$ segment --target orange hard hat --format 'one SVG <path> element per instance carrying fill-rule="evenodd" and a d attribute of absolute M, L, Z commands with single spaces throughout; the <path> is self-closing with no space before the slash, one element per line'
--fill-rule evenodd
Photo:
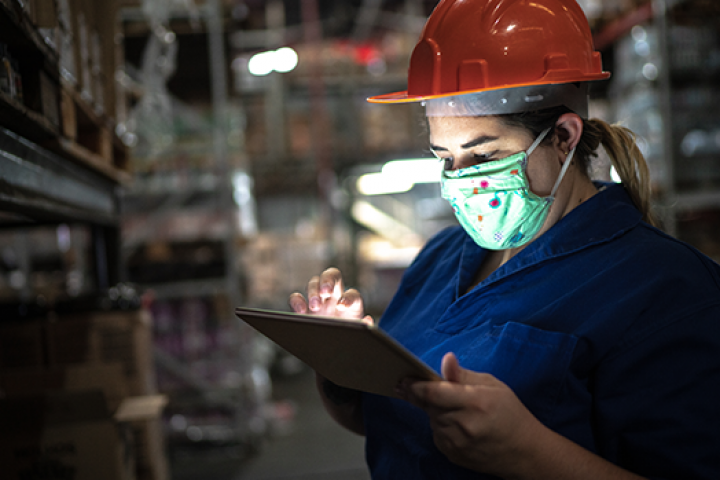
<path fill-rule="evenodd" d="M 493 90 L 544 85 L 564 84 L 606 79 L 611 74 L 602 70 L 600 53 L 595 51 L 588 22 L 580 6 L 573 0 L 441 0 L 427 21 L 420 39 L 413 52 L 409 66 L 407 91 L 371 97 L 369 101 L 375 103 L 405 103 Z"/>

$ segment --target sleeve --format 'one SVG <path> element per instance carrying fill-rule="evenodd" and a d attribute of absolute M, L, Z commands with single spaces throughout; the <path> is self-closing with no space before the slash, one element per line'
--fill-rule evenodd
<path fill-rule="evenodd" d="M 638 336 L 624 345 L 621 351 L 603 362 L 596 372 L 593 384 L 595 392 L 595 421 L 598 451 L 602 456 L 635 473 L 654 479 L 720 479 L 720 304 L 715 300 L 682 319 L 655 326 L 650 335 Z"/>

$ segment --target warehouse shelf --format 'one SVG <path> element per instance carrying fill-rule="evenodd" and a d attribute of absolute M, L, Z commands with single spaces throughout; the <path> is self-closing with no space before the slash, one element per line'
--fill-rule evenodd
<path fill-rule="evenodd" d="M 52 67 L 57 66 L 59 59 L 58 53 L 46 43 L 26 13 L 19 5 L 11 0 L 0 0 L 0 40 L 12 47 L 29 54 L 37 61 L 42 62 L 46 66 L 49 73 L 55 72 L 55 79 L 59 78 L 58 70 Z"/>
<path fill-rule="evenodd" d="M 631 128 L 639 137 L 650 167 L 656 203 L 662 216 L 663 228 L 669 233 L 693 244 L 711 256 L 720 249 L 720 225 L 714 212 L 720 212 L 720 151 L 716 134 L 720 129 L 720 116 L 712 108 L 718 98 L 714 88 L 720 69 L 720 44 L 716 32 L 720 11 L 715 3 L 693 0 L 656 0 L 645 2 L 628 15 L 609 25 L 595 40 L 608 41 L 615 49 L 616 70 L 610 90 L 610 99 L 615 108 L 617 120 Z"/>
<path fill-rule="evenodd" d="M 208 279 L 178 282 L 171 282 L 160 284 L 152 284 L 144 286 L 152 292 L 154 297 L 158 299 L 167 299 L 183 297 L 200 297 L 211 296 L 226 292 L 228 287 L 226 278 L 208 278 Z"/>
<path fill-rule="evenodd" d="M 33 2 L 31 6 L 12 0 L 0 0 L 0 43 L 7 47 L 4 54 L 12 58 L 11 67 L 6 73 L 18 88 L 0 92 L 0 205 L 2 226 L 7 233 L 28 231 L 30 227 L 56 226 L 62 223 L 82 226 L 88 230 L 90 238 L 88 256 L 98 292 L 119 281 L 119 189 L 132 178 L 127 170 L 128 149 L 115 134 L 113 119 L 101 113 L 102 106 L 81 94 L 78 85 L 66 83 L 61 77 L 61 53 L 44 38 L 63 31 L 63 24 L 41 31 L 39 23 L 55 16 L 47 8 L 59 8 L 68 2 Z M 114 33 L 108 30 L 104 39 L 108 48 L 104 51 L 107 62 L 94 67 L 110 67 L 115 54 Z M 103 3 L 103 28 L 113 21 L 111 12 L 116 2 Z M 110 81 L 102 86 L 106 93 L 116 99 Z M 92 8 L 87 5 L 73 4 L 72 8 Z M 100 79 L 104 73 L 94 70 L 93 75 Z M 104 76 L 114 78 L 114 70 Z M 107 40 L 112 37 L 112 46 Z"/>
<path fill-rule="evenodd" d="M 6 129 L 0 127 L 0 169 L 3 173 L 0 183 L 0 205 L 5 209 L 18 212 L 45 220 L 53 218 L 59 221 L 85 221 L 103 224 L 111 224 L 117 220 L 118 208 L 114 183 L 100 175 L 77 166 Z"/>

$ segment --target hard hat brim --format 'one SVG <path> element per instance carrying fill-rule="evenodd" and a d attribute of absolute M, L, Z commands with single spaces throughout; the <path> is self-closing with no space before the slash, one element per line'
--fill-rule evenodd
<path fill-rule="evenodd" d="M 560 82 L 551 82 L 544 79 L 538 82 L 533 82 L 514 85 L 505 85 L 494 88 L 489 88 L 443 93 L 431 95 L 410 95 L 407 90 L 386 94 L 378 95 L 367 98 L 367 102 L 381 104 L 392 104 L 415 103 L 435 99 L 460 95 L 478 93 L 495 90 L 504 90 L 529 86 L 562 84 L 606 80 L 611 76 L 611 72 L 603 72 L 596 74 L 589 74 L 575 80 L 564 80 Z"/>

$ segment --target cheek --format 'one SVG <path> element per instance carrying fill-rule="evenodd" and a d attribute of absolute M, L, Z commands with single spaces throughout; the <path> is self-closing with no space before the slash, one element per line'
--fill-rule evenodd
<path fill-rule="evenodd" d="M 554 155 L 543 152 L 538 152 L 529 159 L 527 174 L 531 191 L 536 194 L 544 197 L 549 195 L 561 170 L 561 166 L 559 161 Z"/>

